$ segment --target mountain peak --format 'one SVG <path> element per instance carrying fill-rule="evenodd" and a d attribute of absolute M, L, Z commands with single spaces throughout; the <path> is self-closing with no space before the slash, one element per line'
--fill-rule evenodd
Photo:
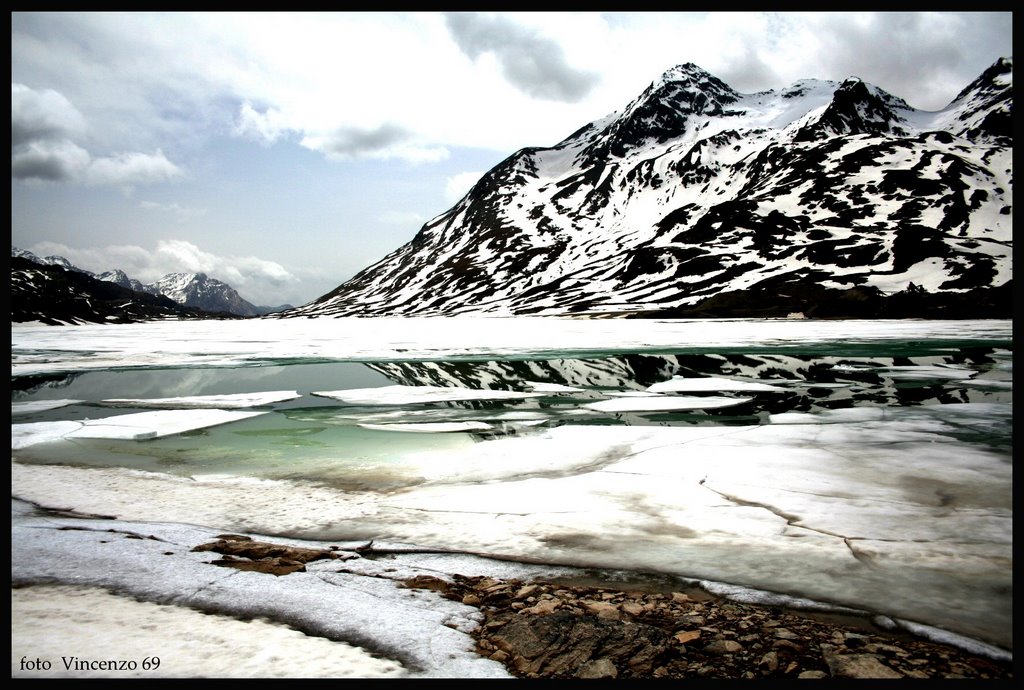
<path fill-rule="evenodd" d="M 681 135 L 693 125 L 695 117 L 714 117 L 723 113 L 725 106 L 738 100 L 740 95 L 719 79 L 693 63 L 687 62 L 669 69 L 653 82 L 613 120 L 584 152 L 585 159 L 594 160 L 611 156 L 620 157 L 645 142 L 662 143 Z"/>
<path fill-rule="evenodd" d="M 955 134 L 980 143 L 992 143 L 1002 145 L 1012 145 L 1013 131 L 1012 104 L 1012 57 L 999 59 L 959 93 L 946 111 L 952 115 L 957 126 L 950 128 Z"/>
<path fill-rule="evenodd" d="M 681 63 L 666 70 L 657 81 L 664 82 L 689 80 L 712 76 L 709 72 L 692 62 Z"/>
<path fill-rule="evenodd" d="M 434 219 L 414 239 L 321 298 L 286 315 L 618 314 L 667 311 L 691 316 L 780 314 L 891 316 L 904 301 L 879 301 L 906 292 L 916 300 L 921 289 L 948 302 L 933 314 L 977 313 L 988 298 L 1001 313 L 1012 279 L 1012 139 L 990 138 L 1010 118 L 1010 90 L 976 91 L 954 110 L 928 114 L 854 75 L 842 82 L 801 79 L 786 90 L 741 94 L 691 62 L 666 70 L 624 108 L 581 128 L 554 148 L 524 148 L 492 169 L 450 210 Z M 1000 63 L 987 84 L 1004 82 L 1007 63 Z M 976 130 L 985 136 L 962 136 Z"/>
<path fill-rule="evenodd" d="M 823 140 L 831 136 L 853 134 L 889 134 L 902 135 L 907 133 L 905 113 L 911 109 L 904 101 L 874 86 L 870 86 L 858 77 L 852 76 L 845 79 L 833 95 L 831 102 L 818 118 L 804 126 L 797 136 L 797 141 Z"/>

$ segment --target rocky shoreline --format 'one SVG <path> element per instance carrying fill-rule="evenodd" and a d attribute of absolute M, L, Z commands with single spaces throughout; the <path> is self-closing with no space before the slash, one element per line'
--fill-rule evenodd
<path fill-rule="evenodd" d="M 544 582 L 455 575 L 448 579 L 423 575 L 401 581 L 405 588 L 436 591 L 446 598 L 480 609 L 484 621 L 472 632 L 478 654 L 503 664 L 515 677 L 563 679 L 578 678 L 794 679 L 859 678 L 882 679 L 1013 679 L 1012 659 L 994 659 L 899 631 L 882 629 L 867 617 L 788 610 L 782 607 L 741 603 L 719 598 L 696 587 L 683 592 L 649 584 L 611 587 L 604 581 Z M 281 576 L 304 571 L 307 563 L 317 560 L 358 558 L 356 553 L 269 544 L 240 535 L 222 535 L 214 542 L 196 546 L 192 551 L 212 551 L 224 556 L 211 564 Z M 357 553 L 368 556 L 375 552 L 371 543 Z"/>
<path fill-rule="evenodd" d="M 525 678 L 605 678 L 808 679 L 825 678 L 1012 679 L 1012 660 L 1000 661 L 908 635 L 881 630 L 865 619 L 840 622 L 836 616 L 814 616 L 773 607 L 732 602 L 701 593 L 633 591 L 550 582 L 501 581 L 492 578 L 456 576 L 451 582 L 427 576 L 406 581 L 406 587 L 436 590 L 448 598 L 480 608 L 485 622 L 474 632 L 478 653 L 504 664 L 514 676 Z"/>

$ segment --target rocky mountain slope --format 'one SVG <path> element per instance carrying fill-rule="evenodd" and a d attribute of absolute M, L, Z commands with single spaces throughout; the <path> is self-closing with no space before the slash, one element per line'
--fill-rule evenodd
<path fill-rule="evenodd" d="M 144 284 L 118 269 L 95 274 L 75 266 L 64 257 L 56 256 L 39 257 L 29 251 L 12 247 L 12 270 L 14 258 L 26 260 L 38 266 L 59 267 L 74 275 L 65 280 L 48 281 L 45 288 L 29 275 L 19 274 L 16 280 L 12 272 L 12 284 L 31 285 L 49 295 L 46 300 L 37 296 L 21 295 L 36 306 L 22 310 L 27 315 L 37 315 L 28 320 L 37 320 L 38 315 L 45 312 L 48 304 L 69 303 L 75 300 L 74 292 L 90 282 L 82 280 L 82 276 L 113 284 L 131 292 L 136 292 L 167 299 L 173 304 L 188 308 L 189 312 L 199 311 L 237 316 L 258 316 L 292 306 L 270 307 L 256 306 L 243 299 L 230 285 L 201 273 L 174 273 L 166 275 L 154 283 Z M 139 314 L 130 310 L 121 315 L 113 311 L 104 311 L 103 315 L 91 314 L 89 309 L 80 310 L 79 318 L 102 321 L 114 319 L 137 320 Z M 58 286 L 71 289 L 71 294 L 52 294 Z M 116 293 L 100 286 L 92 286 L 91 290 L 103 293 Z M 132 297 L 141 303 L 154 304 L 159 302 Z M 53 314 L 59 321 L 64 317 Z M 18 262 L 23 269 L 28 265 Z M 38 278 L 38 269 L 34 269 Z M 129 293 L 118 293 L 123 296 Z"/>
<path fill-rule="evenodd" d="M 52 325 L 83 323 L 126 323 L 165 318 L 239 318 L 235 315 L 225 312 L 209 312 L 181 305 L 165 296 L 130 289 L 109 281 L 99 279 L 83 271 L 68 269 L 57 263 L 39 263 L 25 257 L 11 255 L 11 323 L 36 321 Z"/>
<path fill-rule="evenodd" d="M 917 111 L 901 99 L 854 77 L 840 83 L 807 78 L 779 91 L 742 94 L 693 63 L 670 68 L 622 111 L 586 125 L 554 147 L 521 149 L 488 172 L 457 205 L 425 224 L 413 240 L 324 296 L 281 316 L 495 314 L 628 314 L 654 316 L 779 316 L 794 311 L 821 316 L 1009 316 L 1012 260 L 1012 60 L 999 59 L 939 112 Z"/>
<path fill-rule="evenodd" d="M 146 285 L 143 289 L 154 294 L 163 294 L 180 304 L 210 311 L 224 311 L 244 316 L 254 316 L 266 313 L 265 309 L 259 308 L 245 300 L 229 285 L 223 282 L 209 277 L 204 273 L 172 273 L 164 276 L 156 282 Z"/>

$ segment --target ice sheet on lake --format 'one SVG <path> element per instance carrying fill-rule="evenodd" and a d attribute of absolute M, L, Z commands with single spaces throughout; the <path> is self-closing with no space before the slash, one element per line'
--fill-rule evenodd
<path fill-rule="evenodd" d="M 64 439 L 104 439 L 147 440 L 237 421 L 267 413 L 262 411 L 202 410 L 166 410 L 128 414 L 92 420 L 40 422 L 17 424 L 12 424 L 12 449 L 20 449 L 32 445 Z"/>
<path fill-rule="evenodd" d="M 397 405 L 440 402 L 451 402 L 477 400 L 518 400 L 543 397 L 543 393 L 522 392 L 503 390 L 485 390 L 453 387 L 393 385 L 373 388 L 312 392 L 313 395 L 335 399 L 352 405 Z"/>
<path fill-rule="evenodd" d="M 739 405 L 750 401 L 750 398 L 737 398 L 714 396 L 701 397 L 697 396 L 638 396 L 630 395 L 586 404 L 582 407 L 603 412 L 690 410 L 715 409 Z"/>
<path fill-rule="evenodd" d="M 287 401 L 301 397 L 297 390 L 232 394 L 171 397 L 163 398 L 115 398 L 102 400 L 104 404 L 116 406 L 168 408 L 175 409 L 196 409 L 203 408 L 234 409 L 270 405 L 274 403 Z"/>
<path fill-rule="evenodd" d="M 753 392 L 774 392 L 785 391 L 785 388 L 760 382 L 714 377 L 682 377 L 676 376 L 669 380 L 653 384 L 646 389 L 650 392 L 709 392 L 713 391 L 722 392 L 736 391 Z"/>
<path fill-rule="evenodd" d="M 287 482 L 200 477 L 188 480 L 121 470 L 12 464 L 12 494 L 40 503 L 152 521 L 191 521 L 233 529 L 324 538 L 376 538 L 528 560 L 679 574 L 850 606 L 950 630 L 1011 649 L 1009 593 L 1012 589 L 1012 467 L 1003 454 L 953 441 L 956 425 L 994 419 L 1009 424 L 1008 405 L 951 404 L 890 409 L 880 418 L 849 419 L 843 424 L 775 424 L 728 427 L 661 427 L 563 426 L 442 451 L 407 454 L 389 461 L 389 469 L 415 480 L 396 493 L 373 490 L 374 474 L 361 474 L 358 465 L 346 466 L 352 482 L 365 482 L 365 491 L 303 485 L 301 502 L 293 499 L 298 488 Z"/>
<path fill-rule="evenodd" d="M 68 399 L 57 399 L 55 400 L 42 400 L 19 402 L 15 402 L 11 404 L 11 412 L 12 416 L 16 416 L 27 415 L 81 403 L 84 402 L 82 400 Z"/>
<path fill-rule="evenodd" d="M 505 356 L 599 352 L 681 351 L 712 352 L 727 348 L 748 351 L 798 346 L 840 348 L 903 342 L 1004 340 L 1012 342 L 1012 320 L 943 321 L 939 320 L 791 320 L 737 319 L 644 321 L 641 329 L 636 321 L 624 319 L 437 317 L 353 318 L 290 319 L 266 319 L 155 322 L 58 327 L 30 324 L 12 324 L 12 375 L 132 367 L 280 365 L 283 361 L 376 361 Z M 67 328 L 74 328 L 75 338 L 66 338 Z"/>
<path fill-rule="evenodd" d="M 385 434 L 387 448 L 373 439 L 341 459 L 328 445 L 331 473 L 314 482 L 294 480 L 294 465 L 307 457 L 288 446 L 290 428 L 245 439 L 270 439 L 287 461 L 280 480 L 226 475 L 179 477 L 161 471 L 12 463 L 12 494 L 45 504 L 135 520 L 211 525 L 209 534 L 230 531 L 298 535 L 311 539 L 378 539 L 534 561 L 674 574 L 860 608 L 964 634 L 1012 649 L 1012 461 L 1010 449 L 986 442 L 988 429 L 999 428 L 998 443 L 1009 437 L 1010 403 L 917 405 L 916 388 L 899 383 L 887 397 L 897 406 L 774 413 L 759 425 L 650 427 L 593 424 L 599 411 L 583 407 L 580 423 L 473 442 L 469 434 Z M 269 363 L 468 360 L 662 351 L 705 357 L 708 353 L 829 352 L 841 374 L 848 351 L 863 359 L 885 345 L 888 360 L 946 347 L 950 353 L 975 341 L 1012 342 L 1012 321 L 794 321 L 733 320 L 685 322 L 517 319 L 339 319 L 280 321 L 185 322 L 63 327 L 12 325 L 12 376 L 136 367 L 257 367 Z M 79 531 L 32 528 L 18 532 L 16 565 L 32 576 L 104 586 L 158 601 L 186 594 L 200 604 L 232 602 L 234 615 L 298 615 L 343 635 L 374 627 L 374 614 L 357 606 L 354 621 L 338 605 L 318 606 L 319 583 L 309 597 L 251 586 L 251 575 L 218 573 L 219 581 L 194 577 L 156 550 L 125 571 Z M 357 416 L 370 411 L 353 408 L 346 424 L 492 421 L 498 410 L 458 410 L 458 416 L 413 417 L 409 408 L 386 420 Z M 60 438 L 84 424 L 68 421 L 12 426 L 12 450 L 26 438 Z M 561 409 L 553 391 L 484 391 L 545 399 L 523 413 L 571 420 L 577 409 Z M 956 366 L 926 370 L 939 386 L 971 378 L 974 371 Z M 331 406 L 322 418 L 314 408 L 281 416 L 286 423 L 308 418 L 308 428 L 331 426 Z M 165 542 L 104 537 L 114 547 L 168 549 Z M 988 375 L 1012 372 L 1011 350 L 996 350 Z M 847 367 L 856 380 L 888 375 L 880 366 Z M 397 646 L 426 644 L 429 625 L 413 629 Z M 587 396 L 617 395 L 581 377 Z M 644 386 L 659 379 L 646 363 Z M 405 625 L 397 612 L 384 625 Z M 384 405 L 373 395 L 362 404 Z M 323 575 L 340 582 L 341 572 Z"/>

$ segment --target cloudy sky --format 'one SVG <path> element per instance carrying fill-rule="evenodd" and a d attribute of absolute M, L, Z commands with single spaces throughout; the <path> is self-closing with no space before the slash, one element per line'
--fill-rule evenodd
<path fill-rule="evenodd" d="M 411 239 L 423 223 L 451 207 L 481 174 L 521 147 L 554 145 L 580 127 L 623 107 L 668 67 L 693 61 L 742 93 L 782 88 L 802 77 L 837 80 L 856 75 L 926 110 L 938 110 L 999 57 L 1012 56 L 1012 13 L 997 13 L 364 13 L 302 13 L 12 13 L 12 245 L 43 256 L 57 254 L 94 273 L 117 268 L 146 283 L 172 272 L 202 272 L 233 285 L 247 301 L 262 305 L 302 304 L 317 298 Z"/>

